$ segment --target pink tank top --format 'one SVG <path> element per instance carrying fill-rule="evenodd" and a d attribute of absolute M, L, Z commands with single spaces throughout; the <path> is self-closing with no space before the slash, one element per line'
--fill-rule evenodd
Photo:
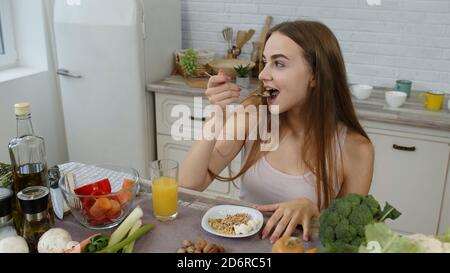
<path fill-rule="evenodd" d="M 316 192 L 316 177 L 311 171 L 301 176 L 288 175 L 272 167 L 264 156 L 259 160 L 241 176 L 241 182 L 240 199 L 255 204 L 269 204 L 278 203 L 301 198 L 308 198 L 317 204 L 318 202 Z M 342 149 L 347 133 L 347 127 L 343 125 L 339 125 L 337 136 L 336 135 L 337 162 L 340 162 Z M 245 159 L 247 158 L 249 150 L 254 141 L 245 141 Z M 335 180 L 334 191 L 337 195 L 341 186 L 339 182 Z"/>

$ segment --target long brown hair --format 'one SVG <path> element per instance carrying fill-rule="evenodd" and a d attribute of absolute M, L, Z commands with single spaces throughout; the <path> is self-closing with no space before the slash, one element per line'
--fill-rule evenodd
<path fill-rule="evenodd" d="M 284 22 L 273 27 L 267 34 L 266 42 L 273 33 L 278 32 L 288 37 L 296 43 L 303 49 L 305 58 L 314 76 L 315 84 L 308 93 L 299 118 L 305 124 L 303 144 L 300 152 L 305 164 L 316 175 L 316 191 L 319 208 L 327 208 L 336 194 L 334 190 L 334 184 L 338 178 L 337 150 L 335 144 L 339 121 L 348 128 L 370 140 L 357 119 L 350 95 L 344 62 L 338 41 L 330 29 L 320 22 L 299 20 L 300 21 Z M 261 152 L 261 139 L 258 135 L 251 148 L 246 161 L 237 175 L 227 178 L 221 177 L 210 172 L 215 178 L 224 181 L 232 181 L 243 174 L 263 156 L 268 152 Z M 289 127 L 283 112 L 280 116 L 280 139 L 283 135 L 284 129 Z M 253 97 L 243 102 L 244 105 L 257 105 L 266 104 L 266 102 Z M 267 125 L 270 131 L 270 124 Z"/>

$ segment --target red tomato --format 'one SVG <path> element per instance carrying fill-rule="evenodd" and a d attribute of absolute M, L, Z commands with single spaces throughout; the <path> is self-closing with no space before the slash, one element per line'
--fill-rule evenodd
<path fill-rule="evenodd" d="M 82 208 L 85 213 L 88 214 L 90 209 L 95 203 L 95 199 L 90 197 L 83 197 L 85 198 L 80 198 L 82 203 Z"/>
<path fill-rule="evenodd" d="M 110 203 L 111 207 L 110 208 L 107 212 L 106 215 L 109 220 L 113 221 L 118 218 L 119 218 L 122 212 L 121 206 L 119 202 L 113 199 L 110 199 Z"/>
<path fill-rule="evenodd" d="M 110 194 L 111 192 L 111 186 L 110 182 L 108 178 L 105 178 L 101 180 L 84 186 L 83 186 L 79 188 L 75 189 L 75 193 L 79 194 L 80 195 L 99 195 Z"/>

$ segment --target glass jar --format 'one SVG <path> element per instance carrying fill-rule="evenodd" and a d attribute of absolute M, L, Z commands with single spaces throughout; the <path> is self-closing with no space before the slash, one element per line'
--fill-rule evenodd
<path fill-rule="evenodd" d="M 12 201 L 13 193 L 11 190 L 4 188 L 0 188 L 0 240 L 17 235 L 12 216 L 12 207 L 11 205 Z"/>
<path fill-rule="evenodd" d="M 17 197 L 20 203 L 21 209 L 23 213 L 23 236 L 27 242 L 31 253 L 37 252 L 37 245 L 40 238 L 44 233 L 50 229 L 52 225 L 48 211 L 48 206 L 49 188 L 42 186 L 31 186 L 33 187 L 28 187 L 18 193 Z"/>

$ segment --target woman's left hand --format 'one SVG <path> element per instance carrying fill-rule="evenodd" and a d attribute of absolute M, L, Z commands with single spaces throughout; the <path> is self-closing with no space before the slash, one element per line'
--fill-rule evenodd
<path fill-rule="evenodd" d="M 299 223 L 303 228 L 303 240 L 309 241 L 310 237 L 310 230 L 311 218 L 319 216 L 319 211 L 316 205 L 311 200 L 304 198 L 301 199 L 293 200 L 281 203 L 266 205 L 256 205 L 254 207 L 262 212 L 274 212 L 268 221 L 262 233 L 262 240 L 268 237 L 271 230 L 276 226 L 276 227 L 270 238 L 271 244 L 281 237 L 284 230 L 284 236 L 291 236 Z"/>

